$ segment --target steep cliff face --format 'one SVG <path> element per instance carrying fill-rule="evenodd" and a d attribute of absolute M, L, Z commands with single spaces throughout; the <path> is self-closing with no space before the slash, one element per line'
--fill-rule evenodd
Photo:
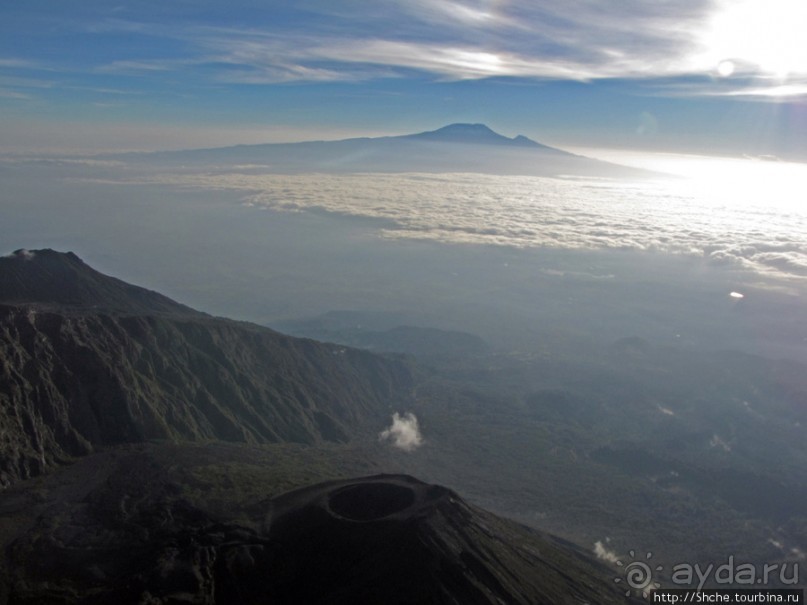
<path fill-rule="evenodd" d="M 220 440 L 245 443 L 346 441 L 408 399 L 412 384 L 410 370 L 404 363 L 343 347 L 289 337 L 255 325 L 213 318 L 178 305 L 179 313 L 168 313 L 174 301 L 138 288 L 136 294 L 149 293 L 131 306 L 126 297 L 103 297 L 110 283 L 101 278 L 97 299 L 103 311 L 88 308 L 85 301 L 93 300 L 87 290 L 78 305 L 56 304 L 46 290 L 38 295 L 47 305 L 35 300 L 14 304 L 0 304 L 0 486 L 35 475 L 68 457 L 87 454 L 99 446 L 156 439 L 179 440 Z M 25 270 L 16 273 L 19 290 L 29 291 Z M 67 284 L 87 278 L 82 269 Z M 34 261 L 16 259 L 24 267 L 36 267 Z M 156 300 L 158 313 L 144 310 Z"/>

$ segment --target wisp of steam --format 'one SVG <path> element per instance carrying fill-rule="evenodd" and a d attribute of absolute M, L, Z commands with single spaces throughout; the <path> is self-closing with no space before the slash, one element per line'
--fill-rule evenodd
<path fill-rule="evenodd" d="M 423 443 L 423 439 L 421 434 L 416 416 L 410 412 L 401 415 L 396 412 L 392 418 L 392 425 L 379 434 L 379 441 L 391 441 L 393 446 L 408 452 L 413 451 Z"/>

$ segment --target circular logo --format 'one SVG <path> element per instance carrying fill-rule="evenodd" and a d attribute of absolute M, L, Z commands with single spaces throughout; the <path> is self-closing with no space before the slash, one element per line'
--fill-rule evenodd
<path fill-rule="evenodd" d="M 647 552 L 645 556 L 645 560 L 636 560 L 635 550 L 630 550 L 629 554 L 632 560 L 626 563 L 621 560 L 617 560 L 616 564 L 620 567 L 624 567 L 624 572 L 622 576 L 614 579 L 615 584 L 625 582 L 628 587 L 625 593 L 629 597 L 632 591 L 647 598 L 652 590 L 659 588 L 661 585 L 653 580 L 653 571 L 662 571 L 663 567 L 660 565 L 653 567 L 647 562 L 652 558 L 652 553 Z"/>

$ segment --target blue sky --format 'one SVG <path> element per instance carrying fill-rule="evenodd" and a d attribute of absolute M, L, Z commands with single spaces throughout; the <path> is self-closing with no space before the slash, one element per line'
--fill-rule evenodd
<path fill-rule="evenodd" d="M 135 2 L 36 0 L 21 2 L 0 0 L 0 151 L 138 149 L 158 149 L 405 133 L 430 129 L 452 122 L 483 122 L 509 136 L 521 133 L 548 144 L 724 154 L 770 154 L 807 161 L 807 3 L 802 0 L 608 0 L 527 1 L 521 0 L 299 0 L 294 2 L 149 0 Z"/>

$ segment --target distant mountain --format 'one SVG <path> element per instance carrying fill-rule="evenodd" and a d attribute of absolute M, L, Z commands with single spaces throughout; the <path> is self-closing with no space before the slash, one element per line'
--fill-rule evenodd
<path fill-rule="evenodd" d="M 386 422 L 394 406 L 407 402 L 413 385 L 409 366 L 362 351 L 290 337 L 259 326 L 215 318 L 196 312 L 163 296 L 98 273 L 73 254 L 40 250 L 16 253 L 0 261 L 0 432 L 0 487 L 40 473 L 71 456 L 84 455 L 104 446 L 155 439 L 179 441 L 215 439 L 242 443 L 347 441 L 371 424 L 371 434 Z"/>
<path fill-rule="evenodd" d="M 409 354 L 425 359 L 434 358 L 460 358 L 486 355 L 491 352 L 491 346 L 478 336 L 465 332 L 405 324 L 407 318 L 390 314 L 368 313 L 357 311 L 332 311 L 314 318 L 275 322 L 272 326 L 287 334 L 376 351 Z"/>
<path fill-rule="evenodd" d="M 179 165 L 185 168 L 198 164 L 222 166 L 233 165 L 277 173 L 311 171 L 337 173 L 364 172 L 424 172 L 431 173 L 454 172 L 470 172 L 507 175 L 617 177 L 644 178 L 657 175 L 650 172 L 583 157 L 539 143 L 522 135 L 510 138 L 497 133 L 484 124 L 463 124 L 457 123 L 427 132 L 397 136 L 279 144 L 242 145 L 231 147 L 179 151 L 116 155 L 111 157 L 131 162 L 160 162 L 161 166 Z"/>
<path fill-rule="evenodd" d="M 436 130 L 393 138 L 408 140 L 480 145 L 498 145 L 522 147 L 545 150 L 563 154 L 572 155 L 557 149 L 540 144 L 522 135 L 511 138 L 506 137 L 492 130 L 484 124 L 473 124 L 455 123 Z"/>

